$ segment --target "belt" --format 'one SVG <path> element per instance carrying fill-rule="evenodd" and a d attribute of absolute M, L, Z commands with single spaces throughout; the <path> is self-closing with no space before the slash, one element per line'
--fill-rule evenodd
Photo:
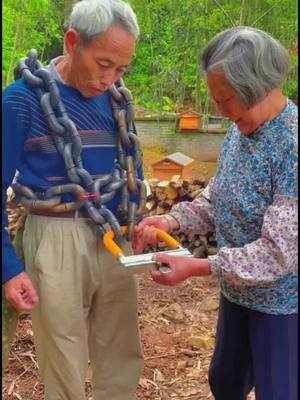
<path fill-rule="evenodd" d="M 87 212 L 86 211 L 82 211 L 74 210 L 63 212 L 55 212 L 50 210 L 30 209 L 28 214 L 34 215 L 50 217 L 65 218 L 89 218 L 89 216 Z"/>

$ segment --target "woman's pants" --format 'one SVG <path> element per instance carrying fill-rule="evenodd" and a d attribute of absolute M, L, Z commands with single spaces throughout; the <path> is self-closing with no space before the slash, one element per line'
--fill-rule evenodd
<path fill-rule="evenodd" d="M 298 400 L 298 314 L 284 315 L 272 315 L 254 311 L 230 302 L 221 294 L 215 349 L 212 359 L 209 372 L 209 383 L 216 400 L 246 400 L 247 396 L 254 386 L 256 400 Z"/>

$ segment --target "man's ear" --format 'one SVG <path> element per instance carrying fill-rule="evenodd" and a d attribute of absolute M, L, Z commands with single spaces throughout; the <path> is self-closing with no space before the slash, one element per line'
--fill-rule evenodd
<path fill-rule="evenodd" d="M 66 53 L 70 55 L 72 55 L 79 42 L 79 34 L 76 30 L 72 29 L 70 29 L 66 32 L 65 37 L 65 41 L 64 45 Z"/>

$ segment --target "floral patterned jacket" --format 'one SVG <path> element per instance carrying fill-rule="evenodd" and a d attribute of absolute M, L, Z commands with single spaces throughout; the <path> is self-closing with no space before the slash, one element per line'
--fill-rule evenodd
<path fill-rule="evenodd" d="M 254 134 L 247 136 L 241 134 L 235 125 L 228 131 L 220 155 L 216 174 L 199 197 L 192 202 L 182 202 L 173 207 L 170 214 L 177 219 L 183 232 L 192 231 L 203 234 L 215 230 L 219 249 L 218 255 L 208 257 L 212 272 L 221 276 L 221 291 L 227 299 L 240 305 L 269 314 L 289 314 L 297 312 L 298 283 L 298 178 L 297 169 L 298 157 L 297 146 L 298 124 L 298 108 L 288 99 L 286 107 L 280 115 L 265 124 Z"/>

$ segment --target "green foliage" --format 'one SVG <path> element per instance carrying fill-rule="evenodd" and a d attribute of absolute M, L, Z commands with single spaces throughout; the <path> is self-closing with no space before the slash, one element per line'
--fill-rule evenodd
<path fill-rule="evenodd" d="M 199 59 L 201 51 L 212 37 L 222 30 L 237 25 L 248 25 L 267 31 L 279 40 L 290 51 L 293 67 L 284 86 L 284 93 L 290 97 L 296 97 L 298 85 L 297 75 L 298 69 L 298 0 L 151 0 L 128 0 L 137 14 L 141 32 L 135 57 L 125 77 L 126 83 L 134 93 L 135 103 L 150 109 L 167 111 L 176 110 L 179 104 L 186 102 L 198 107 L 199 111 L 206 110 L 208 106 L 208 97 L 206 85 L 199 73 Z M 2 75 L 4 86 L 12 81 L 13 70 L 19 58 L 25 56 L 31 48 L 36 48 L 43 62 L 47 62 L 52 58 L 62 53 L 64 12 L 74 0 L 7 0 L 2 4 L 3 18 L 3 57 Z"/>
<path fill-rule="evenodd" d="M 236 25 L 246 25 L 255 27 L 266 31 L 281 41 L 284 46 L 289 49 L 297 44 L 298 24 L 297 26 L 298 10 L 297 0 L 244 0 L 185 0 L 131 0 L 130 3 L 133 7 L 138 17 L 141 31 L 135 59 L 127 74 L 126 79 L 127 84 L 138 98 L 137 103 L 152 109 L 157 106 L 161 108 L 165 106 L 176 108 L 177 104 L 186 101 L 191 102 L 195 105 L 197 96 L 200 101 L 199 111 L 203 110 L 208 102 L 206 85 L 201 77 L 197 84 L 197 75 L 199 75 L 199 58 L 201 51 L 212 37 L 220 31 Z M 293 69 L 284 87 L 285 94 L 294 98 L 298 85 L 297 77 L 298 65 L 293 59 Z M 172 105 L 164 105 L 163 96 L 167 97 L 172 100 Z"/>
<path fill-rule="evenodd" d="M 291 62 L 292 66 L 289 75 L 288 79 L 286 81 L 283 86 L 283 90 L 286 95 L 291 98 L 294 99 L 298 98 L 298 55 L 294 54 L 295 55 L 291 55 Z"/>
<path fill-rule="evenodd" d="M 46 49 L 51 47 L 55 42 L 59 41 L 62 49 L 62 27 L 63 12 L 59 11 L 63 9 L 63 0 L 49 1 L 51 0 L 6 0 L 2 5 L 3 23 L 2 38 L 2 84 L 5 86 L 13 80 L 13 70 L 19 59 L 26 56 L 31 48 L 35 48 L 38 52 L 39 56 L 42 61 L 49 61 L 44 59 L 44 53 Z"/>

